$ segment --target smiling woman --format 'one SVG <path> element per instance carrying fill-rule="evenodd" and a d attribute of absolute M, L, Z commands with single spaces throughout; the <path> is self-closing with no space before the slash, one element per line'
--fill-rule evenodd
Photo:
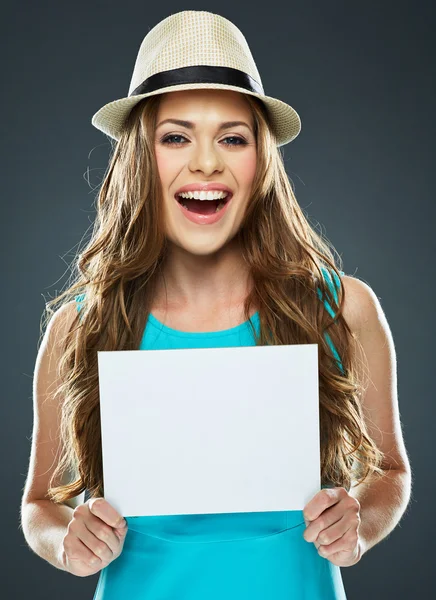
<path fill-rule="evenodd" d="M 367 285 L 347 275 L 336 265 L 330 244 L 312 229 L 296 199 L 279 147 L 296 138 L 301 126 L 297 111 L 280 100 L 265 95 L 254 60 L 241 32 L 229 20 L 205 11 L 182 11 L 164 20 L 147 33 L 139 51 L 128 97 L 108 103 L 94 115 L 93 124 L 116 140 L 107 173 L 99 191 L 96 228 L 85 250 L 77 257 L 77 279 L 47 306 L 60 305 L 51 320 L 37 361 L 33 453 L 23 504 L 43 499 L 46 518 L 27 528 L 30 537 L 40 527 L 42 555 L 46 556 L 48 539 L 63 568 L 82 576 L 102 571 L 94 600 L 179 598 L 202 599 L 344 600 L 345 596 L 339 567 L 354 564 L 381 533 L 365 516 L 378 516 L 376 496 L 370 497 L 371 513 L 362 505 L 363 537 L 359 535 L 360 502 L 350 494 L 356 484 L 382 477 L 387 469 L 408 470 L 399 422 L 395 389 L 395 355 L 377 298 Z M 321 493 L 303 510 L 256 513 L 173 515 L 126 515 L 127 531 L 118 523 L 119 515 L 104 499 L 97 353 L 103 351 L 200 348 L 317 343 L 318 359 Z M 65 505 L 87 489 L 91 499 L 68 514 Z M 54 363 L 59 373 L 50 370 L 46 346 L 59 348 Z M 59 444 L 45 438 L 59 429 Z M 306 540 L 303 536 L 305 519 L 311 520 Z M 53 536 L 41 530 L 51 520 Z M 63 328 L 57 326 L 65 312 L 69 315 Z M 62 475 L 68 470 L 75 475 L 67 483 Z M 54 465 L 49 462 L 59 449 L 60 458 Z M 50 392 L 53 402 L 44 402 Z"/>

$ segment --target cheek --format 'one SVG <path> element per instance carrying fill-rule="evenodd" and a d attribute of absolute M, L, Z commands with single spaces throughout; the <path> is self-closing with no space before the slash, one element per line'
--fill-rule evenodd
<path fill-rule="evenodd" d="M 159 147 L 155 147 L 155 151 L 156 161 L 160 177 L 163 182 L 167 181 L 171 181 L 174 173 L 178 171 L 180 167 L 180 153 L 178 158 L 177 156 L 178 152 L 167 152 Z"/>
<path fill-rule="evenodd" d="M 255 176 L 257 163 L 256 159 L 256 155 L 254 152 L 240 157 L 237 166 L 237 172 L 239 181 L 241 185 L 247 186 L 251 186 L 253 180 Z"/>

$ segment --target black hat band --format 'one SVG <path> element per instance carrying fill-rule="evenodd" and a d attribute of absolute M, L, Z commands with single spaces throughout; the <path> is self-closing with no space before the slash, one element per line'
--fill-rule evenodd
<path fill-rule="evenodd" d="M 136 95 L 148 93 L 164 88 L 176 85 L 196 83 L 211 83 L 224 84 L 239 87 L 251 92 L 258 93 L 263 95 L 263 90 L 259 84 L 251 77 L 246 73 L 237 69 L 227 67 L 203 65 L 205 66 L 191 66 L 174 69 L 154 74 L 142 82 L 134 91 L 129 94 L 129 97 Z"/>

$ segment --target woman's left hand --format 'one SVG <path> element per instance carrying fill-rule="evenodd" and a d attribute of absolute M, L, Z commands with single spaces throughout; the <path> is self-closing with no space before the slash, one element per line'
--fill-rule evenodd
<path fill-rule="evenodd" d="M 316 494 L 304 508 L 303 513 L 307 528 L 302 535 L 306 541 L 314 543 L 320 555 L 339 567 L 345 567 L 355 565 L 362 557 L 362 540 L 359 534 L 359 528 L 361 520 L 360 513 L 360 504 L 358 500 L 350 495 L 344 487 L 334 487 L 332 488 L 325 488 Z"/>

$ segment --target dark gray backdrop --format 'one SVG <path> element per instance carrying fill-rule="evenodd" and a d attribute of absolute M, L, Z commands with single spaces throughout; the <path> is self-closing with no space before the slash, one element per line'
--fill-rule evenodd
<path fill-rule="evenodd" d="M 136 55 L 145 33 L 167 15 L 186 9 L 209 10 L 231 19 L 246 35 L 267 92 L 293 105 L 302 118 L 302 130 L 297 140 L 284 148 L 287 170 L 295 184 L 297 198 L 313 222 L 318 222 L 344 260 L 344 271 L 367 281 L 380 299 L 392 330 L 397 351 L 400 412 L 414 477 L 413 496 L 403 520 L 389 537 L 369 551 L 357 566 L 341 569 L 349 599 L 401 599 L 430 597 L 435 560 L 434 475 L 433 438 L 436 400 L 433 385 L 434 238 L 435 220 L 434 195 L 429 172 L 435 161 L 434 11 L 430 1 L 325 2 L 304 0 L 260 3 L 256 9 L 252 2 L 157 3 L 90 1 L 71 4 L 47 1 L 16 3 L 2 7 L 3 25 L 2 163 L 3 177 L 1 242 L 4 271 L 2 295 L 4 384 L 1 408 L 3 472 L 1 585 L 8 598 L 92 598 L 98 576 L 81 579 L 56 569 L 30 551 L 19 529 L 19 506 L 28 466 L 32 425 L 32 380 L 43 303 L 64 285 L 71 256 L 94 218 L 92 186 L 99 185 L 106 163 L 110 146 L 104 135 L 91 126 L 91 117 L 103 104 L 126 95 Z"/>

